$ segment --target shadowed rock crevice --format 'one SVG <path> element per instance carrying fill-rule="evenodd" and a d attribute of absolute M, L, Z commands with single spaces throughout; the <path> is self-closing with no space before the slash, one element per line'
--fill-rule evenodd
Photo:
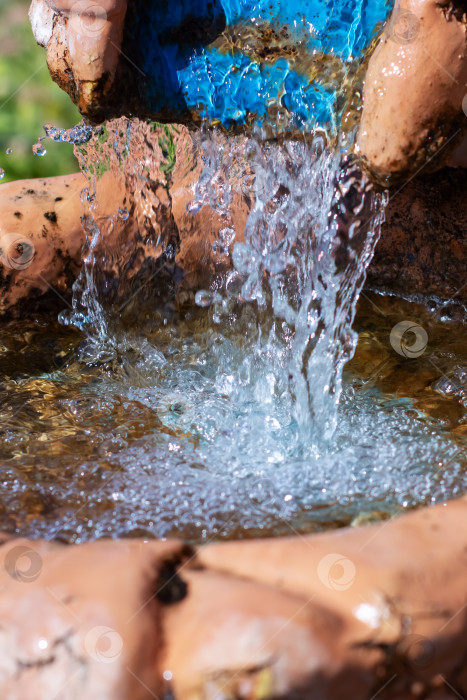
<path fill-rule="evenodd" d="M 406 296 L 415 295 L 431 295 L 464 303 L 467 299 L 465 271 L 467 258 L 467 170 L 447 168 L 441 171 L 412 180 L 405 187 L 393 188 L 390 192 L 385 221 L 372 263 L 368 268 L 367 286 L 375 290 L 396 292 Z"/>
<path fill-rule="evenodd" d="M 186 565 L 190 566 L 195 556 L 195 552 L 192 547 L 185 546 L 180 556 L 175 559 L 167 559 L 157 571 L 157 578 L 154 583 L 153 588 L 155 597 L 162 605 L 172 605 L 180 602 L 185 599 L 188 593 L 188 586 L 178 570 Z"/>

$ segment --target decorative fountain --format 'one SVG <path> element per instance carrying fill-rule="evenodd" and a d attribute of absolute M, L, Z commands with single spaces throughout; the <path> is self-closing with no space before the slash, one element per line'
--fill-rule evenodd
<path fill-rule="evenodd" d="M 30 15 L 37 42 L 46 47 L 50 73 L 79 106 L 85 120 L 71 131 L 45 125 L 47 139 L 73 143 L 81 174 L 6 184 L 0 187 L 1 429 L 0 433 L 1 507 L 0 687 L 5 698 L 245 698 L 446 698 L 466 695 L 466 451 L 465 258 L 466 10 L 462 2 L 361 3 L 354 0 L 265 3 L 181 2 L 176 8 L 137 0 L 33 0 Z"/>

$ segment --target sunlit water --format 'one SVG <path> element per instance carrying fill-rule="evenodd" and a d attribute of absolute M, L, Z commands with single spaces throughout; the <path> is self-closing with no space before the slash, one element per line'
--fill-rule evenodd
<path fill-rule="evenodd" d="M 376 308 L 364 298 L 355 325 L 361 334 L 356 355 L 346 367 L 335 435 L 326 450 L 313 453 L 304 445 L 288 396 L 272 390 L 277 374 L 266 352 L 257 351 L 257 319 L 246 306 L 236 328 L 219 332 L 206 311 L 194 308 L 179 316 L 157 314 L 141 331 L 138 350 L 128 350 L 103 365 L 88 365 L 82 360 L 83 335 L 39 318 L 8 326 L 2 338 L 0 410 L 2 415 L 0 528 L 12 532 L 78 541 L 104 535 L 180 535 L 193 539 L 290 533 L 383 518 L 421 504 L 439 502 L 464 492 L 467 486 L 465 405 L 466 401 L 466 330 L 459 311 L 449 320 L 440 306 L 429 313 L 424 307 L 387 297 L 371 296 Z M 390 330 L 403 317 L 422 324 L 429 334 L 429 347 L 418 359 L 408 359 L 397 354 L 389 343 Z M 250 375 L 244 370 L 247 356 L 251 356 Z M 252 386 L 249 402 L 244 399 L 248 386 Z"/>
<path fill-rule="evenodd" d="M 109 299 L 138 295 L 142 283 L 126 278 L 127 267 L 120 267 L 121 285 L 112 297 L 108 271 L 118 257 L 115 250 L 104 256 L 99 247 L 102 237 L 130 213 L 122 206 L 111 219 L 99 220 L 94 175 L 83 195 L 87 236 L 82 274 L 75 286 L 73 308 L 60 314 L 62 325 L 34 318 L 4 329 L 0 346 L 1 490 L 0 529 L 32 536 L 59 537 L 76 542 L 105 535 L 181 535 L 187 539 L 282 534 L 377 519 L 420 504 L 437 502 L 464 492 L 467 487 L 465 436 L 467 358 L 465 352 L 465 316 L 463 308 L 433 303 L 432 308 L 387 297 L 363 297 L 359 316 L 354 323 L 356 307 L 384 214 L 384 198 L 374 193 L 351 159 L 343 157 L 318 132 L 304 141 L 268 142 L 253 134 L 247 140 L 211 131 L 198 136 L 204 167 L 187 209 L 194 215 L 203 206 L 212 208 L 223 224 L 213 252 L 217 265 L 211 284 L 183 304 L 172 301 L 145 306 L 128 320 Z M 427 331 L 428 345 L 412 360 L 394 348 L 393 326 L 407 318 Z M 144 164 L 131 156 L 131 124 L 111 143 L 118 166 L 142 178 Z M 253 202 L 244 232 L 236 229 L 231 204 L 239 191 Z M 87 171 L 95 151 L 83 149 L 80 155 Z"/>

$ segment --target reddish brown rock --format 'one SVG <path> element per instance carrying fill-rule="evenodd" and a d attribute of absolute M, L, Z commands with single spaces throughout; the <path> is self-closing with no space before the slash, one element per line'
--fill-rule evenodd
<path fill-rule="evenodd" d="M 96 3 L 92 0 L 33 0 L 30 10 L 30 18 L 36 40 L 47 49 L 47 61 L 52 77 L 74 100 L 83 114 L 99 119 L 103 104 L 110 94 L 119 62 L 127 0 L 100 0 Z"/>
<path fill-rule="evenodd" d="M 391 189 L 389 202 L 386 212 L 386 220 L 382 227 L 380 240 L 377 245 L 374 258 L 368 270 L 367 285 L 374 289 L 391 291 L 404 295 L 434 295 L 442 299 L 452 299 L 463 303 L 467 301 L 466 269 L 467 259 L 467 170 L 447 168 L 432 174 L 411 180 L 406 186 Z"/>
<path fill-rule="evenodd" d="M 467 537 L 460 529 L 467 517 L 467 501 L 462 499 L 445 506 L 423 510 L 379 525 L 310 536 L 263 541 L 237 542 L 210 545 L 199 550 L 198 565 L 300 597 L 311 607 L 330 614 L 326 629 L 331 631 L 332 664 L 321 670 L 324 678 L 310 674 L 307 693 L 299 697 L 313 697 L 315 688 L 320 688 L 323 698 L 345 697 L 346 690 L 353 685 L 352 672 L 359 668 L 361 684 L 367 683 L 384 698 L 412 697 L 412 686 L 418 684 L 423 697 L 431 697 L 441 678 L 457 689 L 464 688 L 463 670 L 467 659 L 466 625 Z M 355 697 L 368 697 L 372 693 L 356 691 Z M 179 606 L 189 608 L 189 598 Z M 445 694 L 450 687 L 441 680 Z M 258 606 L 261 598 L 258 588 Z"/>
<path fill-rule="evenodd" d="M 399 0 L 371 58 L 365 79 L 363 108 L 356 147 L 375 177 L 382 182 L 405 179 L 428 165 L 432 169 L 439 168 L 466 134 L 467 118 L 463 110 L 463 103 L 467 90 L 467 21 L 464 3 L 458 0 Z"/>
<path fill-rule="evenodd" d="M 185 602 L 167 609 L 164 619 L 166 642 L 166 652 L 163 657 L 163 668 L 172 678 L 175 697 L 181 699 L 220 697 L 224 698 L 246 698 L 310 697 L 310 692 L 320 695 L 324 687 L 323 676 L 334 673 L 339 663 L 336 653 L 336 640 L 342 631 L 342 621 L 339 615 L 321 608 L 308 598 L 282 591 L 273 586 L 254 583 L 208 571 L 187 571 L 182 574 L 188 585 L 189 595 Z M 354 692 L 363 696 L 371 687 L 371 676 L 365 676 L 363 665 L 353 676 Z M 266 550 L 270 542 L 265 541 Z"/>
<path fill-rule="evenodd" d="M 18 302 L 40 297 L 52 289 L 59 295 L 67 294 L 81 266 L 81 249 L 84 238 L 81 225 L 82 206 L 80 196 L 86 181 L 81 174 L 42 180 L 26 180 L 2 185 L 0 195 L 0 315 L 15 307 L 18 312 Z M 57 297 L 57 309 L 63 308 L 63 302 Z"/>
<path fill-rule="evenodd" d="M 445 505 L 428 508 L 373 526 L 350 529 L 303 537 L 212 544 L 199 548 L 195 556 L 174 542 L 103 541 L 76 546 L 8 539 L 0 546 L 0 694 L 11 700 L 62 698 L 72 700 L 88 697 L 130 700 L 173 695 L 178 700 L 201 700 L 215 697 L 257 700 L 285 698 L 336 700 L 377 696 L 385 700 L 442 699 L 467 693 L 467 632 L 467 502 L 465 498 Z"/>
<path fill-rule="evenodd" d="M 182 547 L 174 543 L 132 541 L 117 543 L 101 541 L 81 546 L 68 547 L 51 543 L 8 540 L 0 549 L 0 584 L 2 593 L 0 599 L 0 697 L 12 700 L 34 700 L 98 698 L 102 700 L 145 700 L 163 692 L 163 682 L 158 673 L 157 662 L 162 645 L 162 634 L 160 618 L 161 604 L 156 594 L 164 585 L 164 570 L 172 571 L 172 561 L 182 558 Z"/>

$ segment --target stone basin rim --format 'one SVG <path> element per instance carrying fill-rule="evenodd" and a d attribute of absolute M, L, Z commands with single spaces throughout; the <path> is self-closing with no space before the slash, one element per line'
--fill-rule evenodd
<path fill-rule="evenodd" d="M 66 616 L 66 605 L 81 613 L 70 634 L 74 645 L 83 645 L 92 658 L 85 667 L 90 684 L 107 683 L 107 698 L 149 698 L 154 690 L 161 698 L 164 692 L 180 700 L 203 696 L 211 687 L 230 689 L 249 686 L 251 698 L 309 698 L 344 698 L 344 687 L 353 687 L 354 698 L 368 699 L 376 689 L 386 699 L 427 697 L 449 698 L 450 686 L 464 693 L 467 619 L 465 594 L 467 533 L 467 500 L 464 496 L 446 504 L 424 508 L 380 524 L 307 536 L 208 544 L 191 549 L 176 541 L 102 540 L 71 546 L 42 541 L 2 537 L 0 581 L 4 588 L 0 610 L 3 632 L 10 640 L 13 627 L 30 615 L 23 654 L 31 655 L 28 637 L 54 639 L 43 615 Z M 123 646 L 109 677 L 107 662 L 98 664 L 90 641 L 102 620 Z M 54 685 L 45 665 L 38 664 L 16 681 L 20 696 L 10 684 L 8 672 L 2 677 L 12 700 L 18 700 L 32 681 L 53 689 Z M 12 574 L 11 553 L 28 547 L 41 568 L 27 582 Z M 297 667 L 291 656 L 301 647 L 314 660 L 303 668 Z M 149 692 L 137 695 L 138 682 L 130 683 L 127 668 L 135 669 Z M 44 614 L 32 610 L 45 587 L 55 592 L 53 597 L 45 593 Z M 137 639 L 143 633 L 152 653 L 141 662 L 141 648 Z M 57 675 L 62 671 L 64 660 L 56 657 L 51 663 Z M 87 561 L 90 567 L 84 577 L 76 574 Z M 71 683 L 70 698 L 81 697 Z M 148 582 L 152 581 L 153 593 L 147 598 Z M 440 546 L 450 534 L 450 547 Z M 232 640 L 232 629 L 243 635 Z M 262 644 L 267 650 L 266 657 L 258 651 Z M 63 604 L 67 595 L 75 602 Z M 293 646 L 298 634 L 301 646 Z M 92 604 L 99 600 L 100 612 Z M 118 582 L 113 573 L 120 570 Z"/>

